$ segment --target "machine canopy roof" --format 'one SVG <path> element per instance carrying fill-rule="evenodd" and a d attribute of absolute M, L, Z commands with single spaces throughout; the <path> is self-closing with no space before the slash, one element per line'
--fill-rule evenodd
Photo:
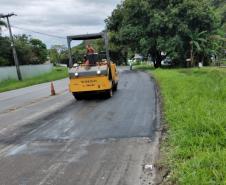
<path fill-rule="evenodd" d="M 100 33 L 89 34 L 77 35 L 71 36 L 67 36 L 68 40 L 89 40 L 101 38 L 104 38 L 104 32 L 100 32 Z"/>

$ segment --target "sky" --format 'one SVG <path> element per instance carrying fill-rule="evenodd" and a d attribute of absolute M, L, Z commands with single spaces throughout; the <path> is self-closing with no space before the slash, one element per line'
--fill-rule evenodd
<path fill-rule="evenodd" d="M 111 13 L 122 0 L 0 0 L 0 13 L 5 14 L 13 12 L 18 16 L 11 17 L 10 20 L 12 27 L 13 34 L 27 34 L 32 36 L 32 37 L 41 39 L 49 48 L 53 45 L 64 44 L 66 45 L 66 39 L 55 38 L 42 35 L 28 31 L 29 30 L 64 37 L 68 35 L 72 35 L 99 32 L 105 29 L 105 25 L 104 21 Z M 8 36 L 8 30 L 3 29 L 3 34 Z"/>

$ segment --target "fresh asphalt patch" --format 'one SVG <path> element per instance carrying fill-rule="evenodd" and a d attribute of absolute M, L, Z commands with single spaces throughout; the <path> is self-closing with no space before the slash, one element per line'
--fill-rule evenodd
<path fill-rule="evenodd" d="M 83 100 L 78 102 L 71 98 L 71 94 L 67 94 L 55 97 L 55 101 L 63 102 L 67 101 L 68 103 L 51 112 L 35 119 L 31 119 L 21 125 L 14 122 L 13 128 L 5 126 L 4 134 L 0 134 L 0 181 L 4 184 L 57 184 L 100 185 L 105 184 L 112 185 L 121 184 L 123 185 L 154 184 L 154 168 L 146 174 L 144 169 L 144 165 L 154 163 L 156 150 L 158 142 L 156 138 L 156 131 L 159 125 L 158 120 L 158 114 L 156 108 L 156 98 L 154 82 L 150 78 L 148 74 L 141 72 L 135 72 L 123 69 L 120 73 L 120 81 L 118 91 L 114 93 L 113 97 L 109 99 L 103 99 L 96 97 Z M 44 103 L 39 105 L 39 109 L 43 110 L 48 109 Z M 18 119 L 22 113 L 26 116 L 26 110 L 17 113 Z M 9 120 L 14 118 L 7 117 Z"/>

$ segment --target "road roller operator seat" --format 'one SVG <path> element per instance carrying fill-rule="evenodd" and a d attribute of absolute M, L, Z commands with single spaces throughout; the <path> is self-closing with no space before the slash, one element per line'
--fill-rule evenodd
<path fill-rule="evenodd" d="M 86 57 L 89 62 L 89 65 L 94 66 L 97 64 L 98 60 L 98 54 L 96 53 L 94 54 L 87 54 L 87 56 Z"/>

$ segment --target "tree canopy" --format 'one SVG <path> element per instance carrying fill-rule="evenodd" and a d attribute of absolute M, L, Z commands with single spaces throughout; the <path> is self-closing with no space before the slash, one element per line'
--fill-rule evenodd
<path fill-rule="evenodd" d="M 213 35 L 224 36 L 221 28 L 223 20 L 222 19 L 222 14 L 219 14 L 214 5 L 218 6 L 222 2 L 219 0 L 214 2 L 209 0 L 165 0 L 161 1 L 157 0 L 125 0 L 115 9 L 110 17 L 106 21 L 108 29 L 111 33 L 111 42 L 117 47 L 126 51 L 131 51 L 134 53 L 140 53 L 146 56 L 150 55 L 156 67 L 161 66 L 161 60 L 166 56 L 162 56 L 163 51 L 168 56 L 173 59 L 174 62 L 179 65 L 186 65 L 185 60 L 194 57 L 194 61 L 199 61 L 201 57 L 207 63 L 213 53 L 220 48 L 222 52 L 222 47 L 215 48 L 217 44 L 222 46 L 223 42 L 218 40 L 214 39 Z M 192 48 L 195 52 L 191 53 Z M 195 56 L 191 56 L 192 53 Z"/>
<path fill-rule="evenodd" d="M 0 37 L 1 35 L 2 27 L 6 27 L 7 26 L 5 22 L 4 21 L 0 19 Z"/>
<path fill-rule="evenodd" d="M 41 40 L 32 38 L 26 35 L 16 35 L 14 37 L 16 49 L 20 64 L 22 65 L 31 64 L 41 64 L 47 61 L 47 56 L 48 54 L 46 46 Z M 14 65 L 14 63 L 12 55 L 11 43 L 9 38 L 7 37 L 1 37 L 0 35 L 0 66 L 13 65 Z"/>

